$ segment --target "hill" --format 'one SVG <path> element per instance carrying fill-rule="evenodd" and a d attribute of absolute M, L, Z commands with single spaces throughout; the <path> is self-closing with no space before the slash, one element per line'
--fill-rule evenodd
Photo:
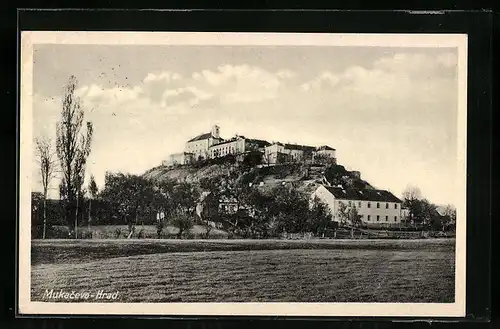
<path fill-rule="evenodd" d="M 237 163 L 223 163 L 221 164 L 213 164 L 199 167 L 187 165 L 174 167 L 160 166 L 148 170 L 144 175 L 145 178 L 161 181 L 162 180 L 172 180 L 179 183 L 184 182 L 199 185 L 201 178 L 209 178 L 225 177 L 231 180 L 254 186 L 258 186 L 259 189 L 266 191 L 280 185 L 290 185 L 306 193 L 311 193 L 321 184 L 336 186 L 352 187 L 364 189 L 372 189 L 373 187 L 367 182 L 361 179 L 359 172 L 346 170 L 342 165 L 315 165 L 296 163 L 285 164 L 270 166 L 259 165 L 252 167 L 244 166 Z"/>

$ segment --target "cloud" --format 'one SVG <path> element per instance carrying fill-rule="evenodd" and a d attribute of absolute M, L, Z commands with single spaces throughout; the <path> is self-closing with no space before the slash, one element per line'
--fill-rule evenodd
<path fill-rule="evenodd" d="M 162 81 L 166 82 L 170 82 L 183 79 L 181 78 L 183 77 L 179 74 L 174 72 L 164 71 L 165 72 L 155 73 L 148 73 L 148 75 L 143 79 L 143 83 L 148 83 Z"/>
<path fill-rule="evenodd" d="M 328 91 L 333 93 L 329 98 L 335 97 L 340 98 L 348 97 L 352 100 L 365 96 L 388 100 L 410 100 L 414 98 L 419 102 L 435 102 L 448 95 L 446 91 L 453 90 L 449 85 L 454 82 L 454 77 L 456 66 L 456 56 L 450 52 L 434 57 L 429 55 L 419 54 L 398 53 L 392 56 L 388 56 L 375 60 L 372 67 L 351 66 L 339 73 L 326 71 L 321 73 L 313 79 L 301 85 L 301 91 L 306 92 Z"/>
<path fill-rule="evenodd" d="M 107 105 L 117 105 L 121 104 L 125 102 L 130 102 L 136 100 L 141 97 L 144 93 L 143 89 L 139 86 L 129 87 L 119 87 L 105 88 L 95 84 L 88 86 L 84 86 L 76 90 L 75 94 L 85 101 L 88 104 L 92 106 Z"/>
<path fill-rule="evenodd" d="M 211 99 L 214 95 L 211 93 L 193 86 L 181 88 L 173 89 L 168 89 L 164 92 L 160 106 L 165 108 L 169 104 L 173 104 L 186 103 L 191 105 L 196 105 L 203 101 Z"/>
<path fill-rule="evenodd" d="M 292 79 L 295 75 L 293 71 L 285 69 L 275 72 L 271 72 L 259 67 L 252 66 L 244 64 L 245 65 L 224 65 L 217 68 L 217 70 L 205 70 L 193 73 L 192 77 L 196 85 L 205 87 L 213 94 L 218 95 L 222 102 L 231 104 L 241 102 L 245 103 L 252 102 L 259 102 L 276 98 L 279 92 L 288 80 Z"/>

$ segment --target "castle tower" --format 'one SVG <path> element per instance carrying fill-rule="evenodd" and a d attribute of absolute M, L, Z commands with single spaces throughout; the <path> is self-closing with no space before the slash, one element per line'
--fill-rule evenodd
<path fill-rule="evenodd" d="M 211 133 L 214 138 L 220 138 L 219 132 L 220 128 L 218 125 L 214 125 L 212 128 L 212 132 Z"/>

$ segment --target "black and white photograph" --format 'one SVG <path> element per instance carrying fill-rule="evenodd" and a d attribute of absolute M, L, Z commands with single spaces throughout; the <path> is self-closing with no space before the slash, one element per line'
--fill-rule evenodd
<path fill-rule="evenodd" d="M 22 32 L 21 49 L 19 302 L 21 313 L 208 315 L 465 316 L 466 85 L 467 35 L 218 33 L 164 32 Z"/>

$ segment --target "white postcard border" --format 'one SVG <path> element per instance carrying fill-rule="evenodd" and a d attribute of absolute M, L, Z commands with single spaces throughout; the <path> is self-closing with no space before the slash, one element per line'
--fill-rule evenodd
<path fill-rule="evenodd" d="M 466 257 L 466 195 L 467 65 L 467 35 L 463 34 L 338 34 L 316 33 L 220 33 L 198 32 L 97 32 L 23 31 L 21 37 L 21 99 L 19 116 L 20 120 L 19 225 L 18 313 L 22 315 L 48 314 L 61 315 L 95 314 L 120 315 L 231 315 L 282 316 L 351 316 L 440 317 L 465 317 Z M 457 203 L 455 286 L 455 303 L 449 303 L 186 303 L 67 303 L 35 302 L 31 301 L 31 271 L 30 267 L 31 251 L 31 187 L 32 123 L 33 44 L 68 44 L 137 45 L 233 45 L 276 46 L 280 45 L 309 46 L 368 46 L 391 47 L 458 47 L 458 98 Z"/>

